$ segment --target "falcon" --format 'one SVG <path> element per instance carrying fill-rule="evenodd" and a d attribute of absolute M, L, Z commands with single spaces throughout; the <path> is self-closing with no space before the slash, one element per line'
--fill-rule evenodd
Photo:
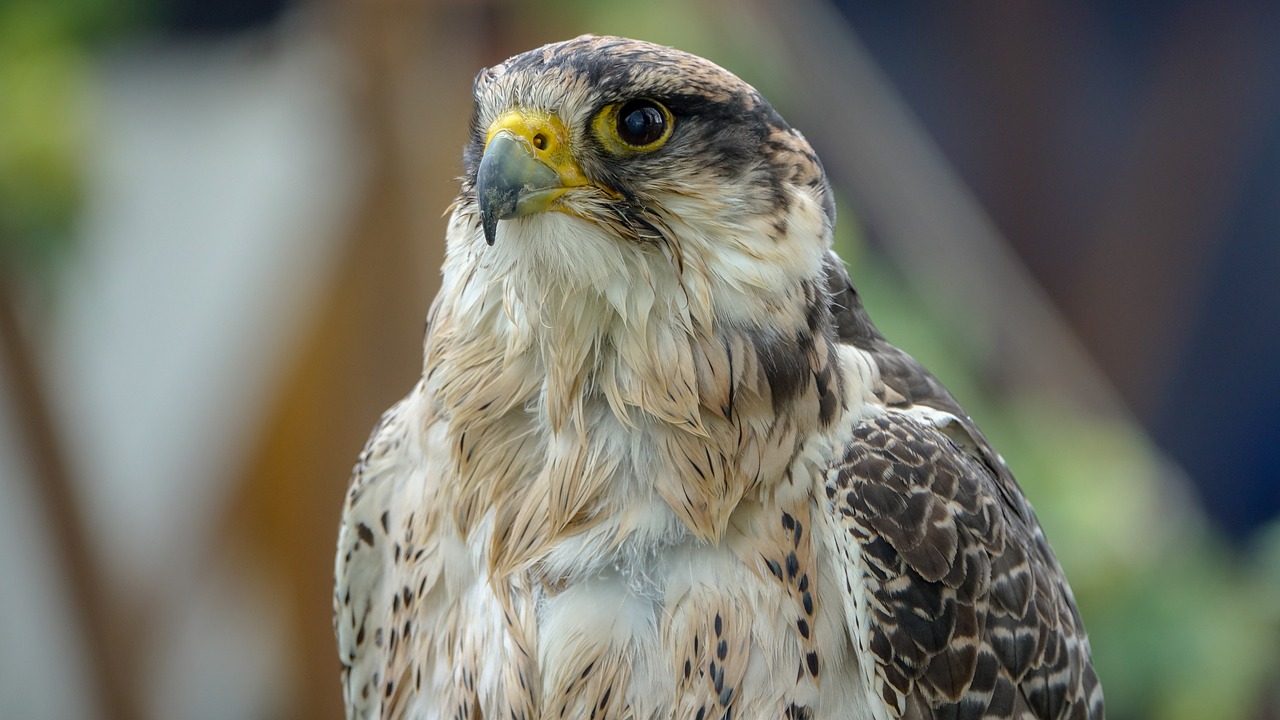
<path fill-rule="evenodd" d="M 478 75 L 461 187 L 448 221 L 442 287 L 429 312 L 422 378 L 380 421 L 359 458 L 344 507 L 336 557 L 335 620 L 348 718 L 476 719 L 680 719 L 1103 718 L 1102 693 L 1073 596 L 1031 508 L 1004 462 L 945 388 L 910 356 L 888 343 L 872 324 L 832 243 L 835 212 L 831 188 L 813 149 L 751 86 L 707 60 L 659 45 L 613 37 L 584 36 L 524 53 Z"/>

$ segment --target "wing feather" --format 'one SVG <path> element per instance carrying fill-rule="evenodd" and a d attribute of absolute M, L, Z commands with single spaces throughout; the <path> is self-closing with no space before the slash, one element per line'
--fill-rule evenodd
<path fill-rule="evenodd" d="M 883 409 L 853 424 L 841 455 L 827 475 L 826 497 L 841 529 L 856 546 L 862 584 L 848 590 L 852 630 L 874 662 L 873 685 L 895 717 L 984 719 L 1007 718 L 1103 718 L 1102 698 L 1087 640 L 1071 591 L 1030 507 L 1008 469 L 948 391 L 913 358 L 888 343 L 871 324 L 839 260 L 831 254 L 826 267 L 838 339 L 876 365 L 881 386 L 872 389 Z"/>

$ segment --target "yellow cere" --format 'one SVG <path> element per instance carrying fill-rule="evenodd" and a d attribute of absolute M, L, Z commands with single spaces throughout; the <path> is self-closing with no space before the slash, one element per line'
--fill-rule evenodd
<path fill-rule="evenodd" d="M 531 153 L 539 160 L 557 172 L 564 187 L 578 187 L 589 183 L 573 154 L 570 142 L 570 133 L 557 114 L 538 110 L 512 109 L 501 115 L 489 126 L 486 136 L 486 148 L 498 132 L 504 130 L 528 143 Z"/>

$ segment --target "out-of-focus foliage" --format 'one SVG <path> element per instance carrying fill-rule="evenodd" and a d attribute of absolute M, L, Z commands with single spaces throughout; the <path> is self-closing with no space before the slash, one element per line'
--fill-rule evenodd
<path fill-rule="evenodd" d="M 91 0 L 10 0 L 0 4 L 0 253 L 0 258 L 24 265 L 29 274 L 46 281 L 54 263 L 69 244 L 82 193 L 82 172 L 87 149 L 92 64 L 90 54 L 97 41 L 132 26 L 139 6 L 131 2 L 102 3 Z"/>

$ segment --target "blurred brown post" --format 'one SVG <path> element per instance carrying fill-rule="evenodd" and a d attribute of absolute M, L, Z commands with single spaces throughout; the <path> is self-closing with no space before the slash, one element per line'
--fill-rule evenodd
<path fill-rule="evenodd" d="M 314 323 L 280 383 L 258 451 L 248 467 L 226 523 L 229 538 L 250 538 L 248 559 L 267 568 L 290 607 L 294 693 L 286 717 L 322 720 L 342 717 L 337 653 L 331 626 L 332 569 L 338 519 L 351 465 L 379 414 L 410 389 L 420 373 L 422 329 L 428 306 L 437 288 L 444 233 L 442 214 L 456 191 L 466 130 L 470 81 L 477 66 L 475 14 L 436 0 L 349 1 L 328 5 L 331 30 L 351 69 L 350 105 L 366 151 L 366 178 L 336 274 L 313 315 Z"/>
<path fill-rule="evenodd" d="M 65 456 L 65 449 L 49 405 L 42 374 L 32 346 L 22 328 L 15 305 L 16 299 L 4 267 L 0 267 L 0 360 L 12 398 L 18 428 L 32 468 L 33 494 L 45 513 L 54 555 L 62 568 L 75 628 L 84 643 L 86 674 L 90 680 L 89 700 L 96 703 L 99 716 L 107 720 L 131 720 L 140 717 L 139 687 L 136 681 L 136 647 L 122 639 L 113 594 L 105 576 L 102 560 L 94 550 Z"/>

